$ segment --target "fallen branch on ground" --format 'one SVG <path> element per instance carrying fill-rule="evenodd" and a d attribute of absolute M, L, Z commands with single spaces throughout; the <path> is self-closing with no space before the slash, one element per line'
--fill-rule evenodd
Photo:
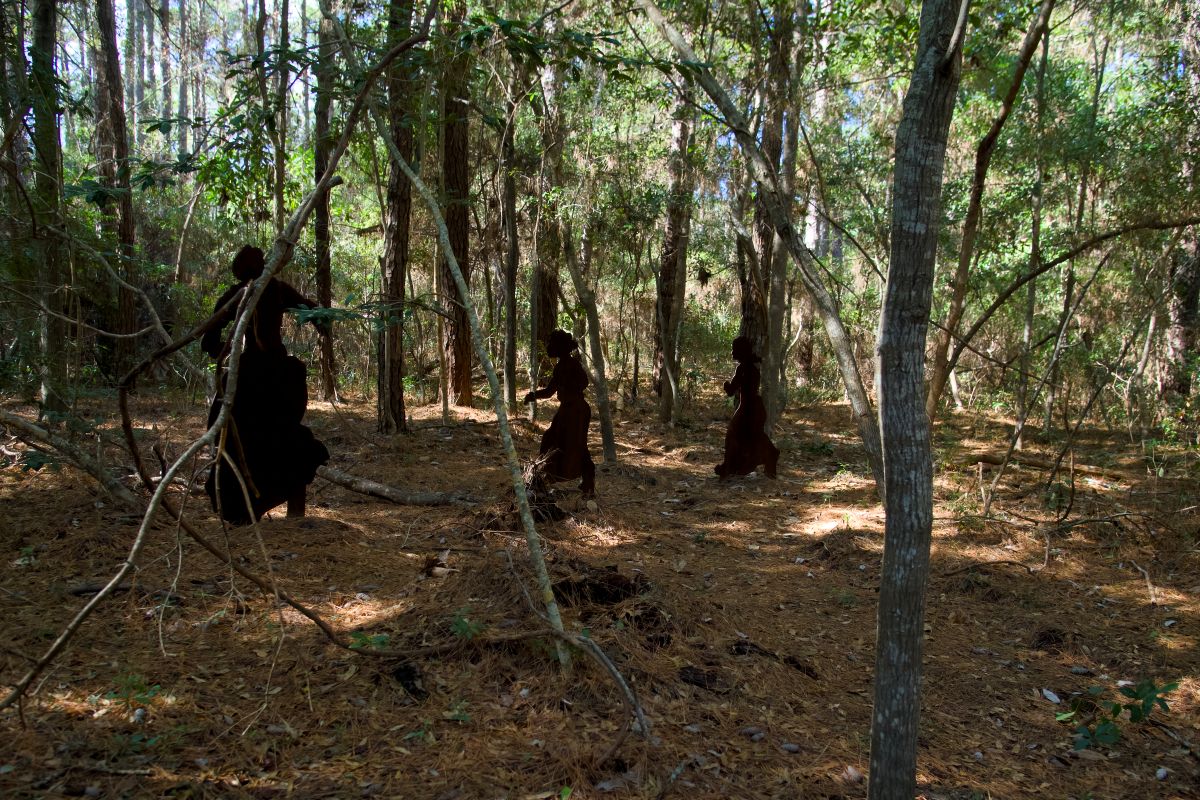
<path fill-rule="evenodd" d="M 362 494 L 378 497 L 403 505 L 436 506 L 446 505 L 467 506 L 477 503 L 477 499 L 464 492 L 411 492 L 354 475 L 329 466 L 322 466 L 317 469 L 317 475 L 332 483 Z"/>

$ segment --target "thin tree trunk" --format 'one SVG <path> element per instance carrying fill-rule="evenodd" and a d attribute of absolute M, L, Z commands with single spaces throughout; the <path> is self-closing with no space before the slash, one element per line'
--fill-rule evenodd
<path fill-rule="evenodd" d="M 128 165 L 128 137 L 123 99 L 124 95 L 117 48 L 113 0 L 97 0 L 96 11 L 101 59 L 99 88 L 100 114 L 97 123 L 98 160 L 97 168 L 105 183 L 116 191 L 114 231 L 120 259 L 119 270 L 127 283 L 136 283 L 133 260 L 135 235 Z M 118 316 L 115 328 L 117 333 L 132 333 L 136 328 L 136 314 L 134 294 L 128 287 L 122 285 L 118 290 Z M 135 338 L 117 339 L 115 374 L 123 375 L 133 363 Z"/>
<path fill-rule="evenodd" d="M 959 82 L 962 35 L 956 35 L 959 0 L 927 0 L 923 3 L 916 61 L 897 130 L 891 227 L 891 255 L 878 341 L 876 365 L 886 484 L 884 551 L 879 598 L 868 798 L 872 800 L 910 800 L 916 795 L 916 761 L 921 700 L 922 648 L 932 528 L 932 459 L 929 416 L 925 412 L 923 375 L 941 209 L 941 191 L 947 139 Z M 967 5 L 963 4 L 961 25 L 964 29 Z"/>
<path fill-rule="evenodd" d="M 932 358 L 933 363 L 926 403 L 926 411 L 931 419 L 935 419 L 950 367 L 948 354 L 964 310 L 970 270 L 983 209 L 982 202 L 988 170 L 1001 132 L 1010 115 L 1041 36 L 1047 32 L 1055 0 L 1043 0 L 1039 11 L 1024 39 L 1017 57 L 1014 75 L 996 118 L 976 149 L 974 170 L 956 269 L 952 283 L 952 294 L 946 320 L 936 335 Z"/>
<path fill-rule="evenodd" d="M 606 375 L 605 358 L 601 339 L 600 322 L 595 294 L 587 282 L 587 276 L 581 268 L 577 257 L 570 222 L 563 222 L 563 233 L 561 237 L 565 248 L 565 259 L 576 293 L 587 317 L 589 338 L 589 356 L 594 373 L 595 389 L 600 421 L 603 452 L 607 464 L 616 464 L 617 457 L 608 382 Z"/>
<path fill-rule="evenodd" d="M 516 97 L 523 83 L 521 70 L 514 65 L 514 74 L 509 87 L 501 146 L 502 196 L 502 213 L 505 243 L 504 281 L 503 280 L 505 328 L 503 369 L 505 397 L 510 410 L 516 410 L 517 323 L 516 312 L 516 279 L 520 261 L 516 205 L 515 152 L 514 137 L 516 122 Z"/>
<path fill-rule="evenodd" d="M 170 36 L 170 0 L 162 0 L 159 9 L 159 20 L 161 33 L 159 51 L 159 58 L 161 81 L 160 91 L 161 115 L 164 120 L 172 117 L 172 94 L 169 44 Z"/>
<path fill-rule="evenodd" d="M 443 135 L 442 144 L 442 170 L 444 195 L 446 205 L 443 213 L 449 233 L 453 252 L 465 282 L 469 285 L 471 274 L 469 255 L 469 166 L 468 141 L 469 87 L 468 83 L 469 53 L 464 49 L 458 49 L 456 37 L 466 13 L 465 2 L 458 2 L 451 14 L 446 33 L 457 49 L 444 67 L 442 93 Z M 439 282 L 451 319 L 444 327 L 445 337 L 443 341 L 448 372 L 448 403 L 459 406 L 469 406 L 473 403 L 471 330 L 466 311 L 466 299 L 460 295 L 448 264 L 442 263 Z"/>
<path fill-rule="evenodd" d="M 336 52 L 336 41 L 331 20 L 323 17 L 318 26 L 318 57 L 315 71 L 317 84 L 315 109 L 314 152 L 315 175 L 319 177 L 325 172 L 334 143 L 331 127 L 332 96 L 335 81 L 333 62 Z M 331 273 L 329 191 L 325 190 L 316 199 L 313 222 L 316 259 L 317 302 L 324 307 L 330 307 L 332 298 Z M 337 399 L 335 371 L 332 337 L 324 336 L 320 338 L 319 354 L 321 395 L 324 400 L 332 402 Z"/>
<path fill-rule="evenodd" d="M 274 176 L 274 215 L 276 232 L 281 231 L 287 219 L 284 194 L 287 167 L 288 95 L 289 72 L 286 51 L 290 49 L 288 24 L 289 6 L 288 0 L 280 0 L 279 15 L 279 45 L 284 52 L 277 65 L 277 83 L 275 100 L 277 116 L 275 133 Z"/>
<path fill-rule="evenodd" d="M 177 109 L 181 122 L 178 126 L 178 152 L 180 156 L 188 154 L 188 134 L 190 127 L 187 120 L 189 113 L 188 94 L 189 90 L 188 79 L 190 72 L 190 49 L 188 45 L 188 35 L 187 0 L 179 0 L 179 64 L 176 78 L 178 98 Z"/>
<path fill-rule="evenodd" d="M 394 433 L 407 430 L 405 411 L 403 355 L 405 280 L 409 265 L 412 188 L 401 167 L 389 158 L 390 170 L 387 188 L 384 252 L 382 262 L 382 297 L 387 315 L 380 337 L 378 377 L 378 428 L 381 433 Z M 406 61 L 398 60 L 389 67 L 387 78 L 389 122 L 392 137 L 402 158 L 411 162 L 414 146 L 412 124 L 409 118 L 411 83 L 411 71 Z M 411 33 L 413 8 L 410 0 L 391 0 L 388 11 L 388 40 L 391 47 L 407 38 Z"/>
<path fill-rule="evenodd" d="M 32 36 L 30 55 L 32 104 L 34 119 L 33 137 L 35 184 L 32 198 L 39 224 L 61 227 L 61 158 L 59 118 L 57 112 L 59 101 L 56 64 L 54 60 L 58 31 L 58 0 L 34 0 L 31 10 Z M 41 265 L 38 277 L 39 297 L 43 310 L 39 312 L 39 400 L 46 411 L 60 413 L 68 407 L 65 395 L 64 325 L 54 313 L 61 313 L 64 305 L 58 288 L 62 282 L 63 256 L 60 238 L 44 232 L 34 245 Z"/>

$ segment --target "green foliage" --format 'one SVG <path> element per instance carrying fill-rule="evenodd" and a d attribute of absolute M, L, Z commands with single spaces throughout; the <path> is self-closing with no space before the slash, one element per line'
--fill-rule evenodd
<path fill-rule="evenodd" d="M 455 635 L 461 638 L 469 640 L 482 633 L 486 626 L 482 623 L 471 620 L 468 616 L 471 610 L 468 606 L 457 611 L 451 625 L 451 629 Z"/>
<path fill-rule="evenodd" d="M 377 650 L 388 648 L 390 642 L 390 635 L 385 633 L 383 634 L 368 634 L 362 631 L 353 631 L 350 635 L 350 649 Z"/>
<path fill-rule="evenodd" d="M 159 684 L 149 685 L 141 675 L 134 673 L 126 673 L 117 677 L 117 688 L 104 695 L 105 699 L 113 701 L 124 708 L 131 711 L 137 708 L 148 706 L 151 702 L 160 692 L 161 688 Z"/>
<path fill-rule="evenodd" d="M 1079 750 L 1111 746 L 1120 740 L 1122 733 L 1120 723 L 1127 718 L 1130 724 L 1139 724 L 1148 720 L 1156 707 L 1165 713 L 1170 710 L 1165 696 L 1180 687 L 1178 681 L 1159 686 L 1149 679 L 1145 679 L 1134 685 L 1118 685 L 1117 692 L 1124 701 L 1116 701 L 1104 698 L 1108 691 L 1105 687 L 1095 686 L 1089 688 L 1087 694 L 1074 698 L 1068 711 L 1056 714 L 1056 720 L 1065 723 L 1084 720 L 1074 731 L 1074 749 Z"/>

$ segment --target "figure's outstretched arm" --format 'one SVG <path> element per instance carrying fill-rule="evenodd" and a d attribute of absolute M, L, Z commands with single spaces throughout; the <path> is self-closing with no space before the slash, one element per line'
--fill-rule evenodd
<path fill-rule="evenodd" d="M 215 359 L 219 357 L 224 346 L 223 329 L 236 317 L 237 303 L 230 304 L 230 302 L 244 288 L 241 283 L 228 289 L 217 301 L 214 308 L 214 316 L 218 315 L 222 308 L 228 305 L 225 311 L 217 316 L 217 324 L 203 335 L 201 342 L 201 347 L 203 351 Z"/>
<path fill-rule="evenodd" d="M 289 284 L 283 281 L 276 279 L 279 285 L 282 308 L 289 309 L 301 308 L 314 309 L 322 307 L 319 302 L 305 296 Z M 332 324 L 327 320 L 319 320 L 314 318 L 309 320 L 320 333 L 328 335 L 332 333 Z"/>
<path fill-rule="evenodd" d="M 530 403 L 540 399 L 545 399 L 553 396 L 559 390 L 559 367 L 556 365 L 548 383 L 543 388 L 531 391 L 525 397 L 523 403 Z"/>

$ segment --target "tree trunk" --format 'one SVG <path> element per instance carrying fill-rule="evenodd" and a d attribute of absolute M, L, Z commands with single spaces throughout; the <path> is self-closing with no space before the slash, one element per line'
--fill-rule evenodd
<path fill-rule="evenodd" d="M 594 372 L 594 379 L 605 463 L 614 464 L 617 458 L 608 383 L 606 375 L 605 359 L 600 332 L 600 322 L 595 294 L 587 282 L 587 276 L 581 268 L 576 255 L 570 223 L 564 222 L 562 238 L 565 248 L 565 258 L 576 293 L 587 317 L 589 338 L 589 356 Z"/>
<path fill-rule="evenodd" d="M 178 98 L 177 107 L 177 112 L 181 121 L 177 128 L 178 136 L 178 154 L 182 156 L 188 153 L 188 134 L 190 127 L 187 119 L 189 115 L 188 94 L 188 77 L 190 73 L 190 48 L 188 47 L 187 0 L 179 0 L 179 25 L 178 32 L 179 52 L 178 69 L 176 77 Z"/>
<path fill-rule="evenodd" d="M 58 84 L 55 59 L 58 28 L 58 0 L 37 0 L 31 5 L 32 39 L 30 53 L 32 106 L 34 118 L 33 138 L 35 182 L 32 200 L 39 224 L 61 226 L 61 161 Z M 39 314 L 39 400 L 46 411 L 61 413 L 67 408 L 63 351 L 64 327 L 61 321 L 43 310 Z M 62 281 L 63 255 L 59 237 L 44 232 L 35 243 L 35 252 L 41 264 L 38 278 L 39 298 L 45 308 L 57 312 L 63 308 L 62 297 L 58 289 Z"/>
<path fill-rule="evenodd" d="M 1200 299 L 1200 259 L 1195 252 L 1189 253 L 1180 248 L 1172 256 L 1169 273 L 1170 291 L 1168 297 L 1168 325 L 1165 332 L 1166 346 L 1166 372 L 1164 382 L 1164 398 L 1172 405 L 1179 406 L 1189 398 L 1192 386 L 1191 373 L 1196 365 L 1195 347 Z"/>
<path fill-rule="evenodd" d="M 987 175 L 999 136 L 1010 114 L 1041 36 L 1047 31 L 1055 0 L 1043 0 L 1042 6 L 1025 37 L 1017 57 L 1015 72 L 998 115 L 976 149 L 974 170 L 956 269 L 952 283 L 952 292 L 949 310 L 945 322 L 936 334 L 932 357 L 933 363 L 926 403 L 926 411 L 931 419 L 935 418 L 950 368 L 949 350 L 964 310 L 969 278 L 969 269 L 973 259 L 976 240 L 982 215 L 982 201 Z"/>
<path fill-rule="evenodd" d="M 654 342 L 655 348 L 654 383 L 659 395 L 659 419 L 664 422 L 676 423 L 677 394 L 680 382 L 680 367 L 679 336 L 686 291 L 687 230 L 694 184 L 694 173 L 688 153 L 691 142 L 691 126 L 694 109 L 690 91 L 684 88 L 677 99 L 669 165 L 669 192 L 667 201 L 664 236 L 657 287 L 656 310 L 654 325 Z"/>
<path fill-rule="evenodd" d="M 446 204 L 443 212 L 454 256 L 462 272 L 464 281 L 469 285 L 471 275 L 469 245 L 469 155 L 468 151 L 469 75 L 469 52 L 457 47 L 456 37 L 466 13 L 465 3 L 459 2 L 451 13 L 446 32 L 456 49 L 446 65 L 442 78 L 442 106 L 443 122 L 442 155 L 443 194 Z M 473 403 L 471 327 L 467 318 L 465 298 L 461 297 L 444 254 L 438 282 L 451 318 L 445 327 L 443 346 L 446 353 L 448 402 L 453 405 L 469 406 Z"/>
<path fill-rule="evenodd" d="M 505 246 L 503 293 L 505 324 L 503 371 L 505 397 L 510 410 L 516 410 L 517 319 L 516 314 L 516 281 L 520 258 L 517 221 L 516 198 L 514 130 L 516 125 L 516 97 L 523 82 L 520 70 L 514 67 L 514 75 L 508 92 L 507 109 L 501 145 L 502 197 L 502 211 Z"/>
<path fill-rule="evenodd" d="M 133 260 L 135 235 L 128 165 L 128 136 L 123 102 L 124 94 L 117 47 L 113 0 L 98 0 L 95 6 L 101 53 L 98 87 L 99 115 L 97 122 L 97 170 L 105 185 L 116 191 L 115 208 L 115 226 L 110 216 L 110 226 L 115 234 L 120 259 L 119 268 L 125 280 L 131 284 L 136 282 Z M 117 333 L 132 333 L 136 328 L 136 313 L 134 293 L 122 285 L 118 290 L 118 315 L 115 327 Z M 117 339 L 115 375 L 121 376 L 132 366 L 135 338 Z"/>
<path fill-rule="evenodd" d="M 274 207 L 275 229 L 278 234 L 286 223 L 286 213 L 284 193 L 286 179 L 288 114 L 288 88 L 289 74 L 287 58 L 285 54 L 280 56 L 277 66 L 276 108 L 277 118 L 274 140 L 275 149 L 274 160 Z M 279 13 L 279 46 L 285 51 L 291 48 L 287 39 L 289 34 L 288 24 L 289 4 L 288 0 L 280 0 Z"/>
<path fill-rule="evenodd" d="M 405 281 L 409 264 L 412 187 L 400 166 L 389 159 L 390 169 L 386 200 L 384 249 L 382 263 L 381 291 L 386 317 L 380 336 L 378 375 L 378 428 L 381 433 L 394 433 L 407 430 L 405 410 L 403 357 Z M 399 59 L 388 68 L 387 84 L 391 135 L 402 158 L 411 163 L 414 147 L 412 122 L 409 116 L 411 92 L 411 70 L 406 61 Z M 411 36 L 412 6 L 410 0 L 391 0 L 388 13 L 388 46 L 394 46 Z"/>
<path fill-rule="evenodd" d="M 331 126 L 332 96 L 335 80 L 333 64 L 336 53 L 336 41 L 331 21 L 323 16 L 318 24 L 318 57 L 315 71 L 317 83 L 315 107 L 314 154 L 315 175 L 319 178 L 326 169 L 334 142 Z M 313 222 L 316 259 L 317 300 L 322 307 L 330 307 L 332 298 L 331 273 L 329 192 L 326 188 L 316 199 Z M 319 350 L 321 395 L 324 400 L 332 402 L 337 399 L 336 378 L 332 337 L 321 336 Z"/>
<path fill-rule="evenodd" d="M 170 27 L 170 0 L 162 0 L 159 12 L 159 19 L 161 32 L 159 57 L 160 63 L 161 87 L 160 91 L 161 111 L 162 118 L 167 119 L 171 118 L 172 112 L 172 99 L 171 72 L 169 55 Z"/>
<path fill-rule="evenodd" d="M 916 795 L 916 757 L 919 720 L 923 629 L 932 529 L 932 457 L 928 416 L 925 412 L 923 374 L 941 208 L 941 188 L 948 133 L 960 76 L 961 35 L 955 35 L 958 0 L 927 0 L 923 3 L 916 61 L 897 132 L 891 231 L 891 255 L 877 348 L 877 372 L 885 477 L 885 539 L 879 603 L 868 797 L 872 800 L 910 800 Z"/>

